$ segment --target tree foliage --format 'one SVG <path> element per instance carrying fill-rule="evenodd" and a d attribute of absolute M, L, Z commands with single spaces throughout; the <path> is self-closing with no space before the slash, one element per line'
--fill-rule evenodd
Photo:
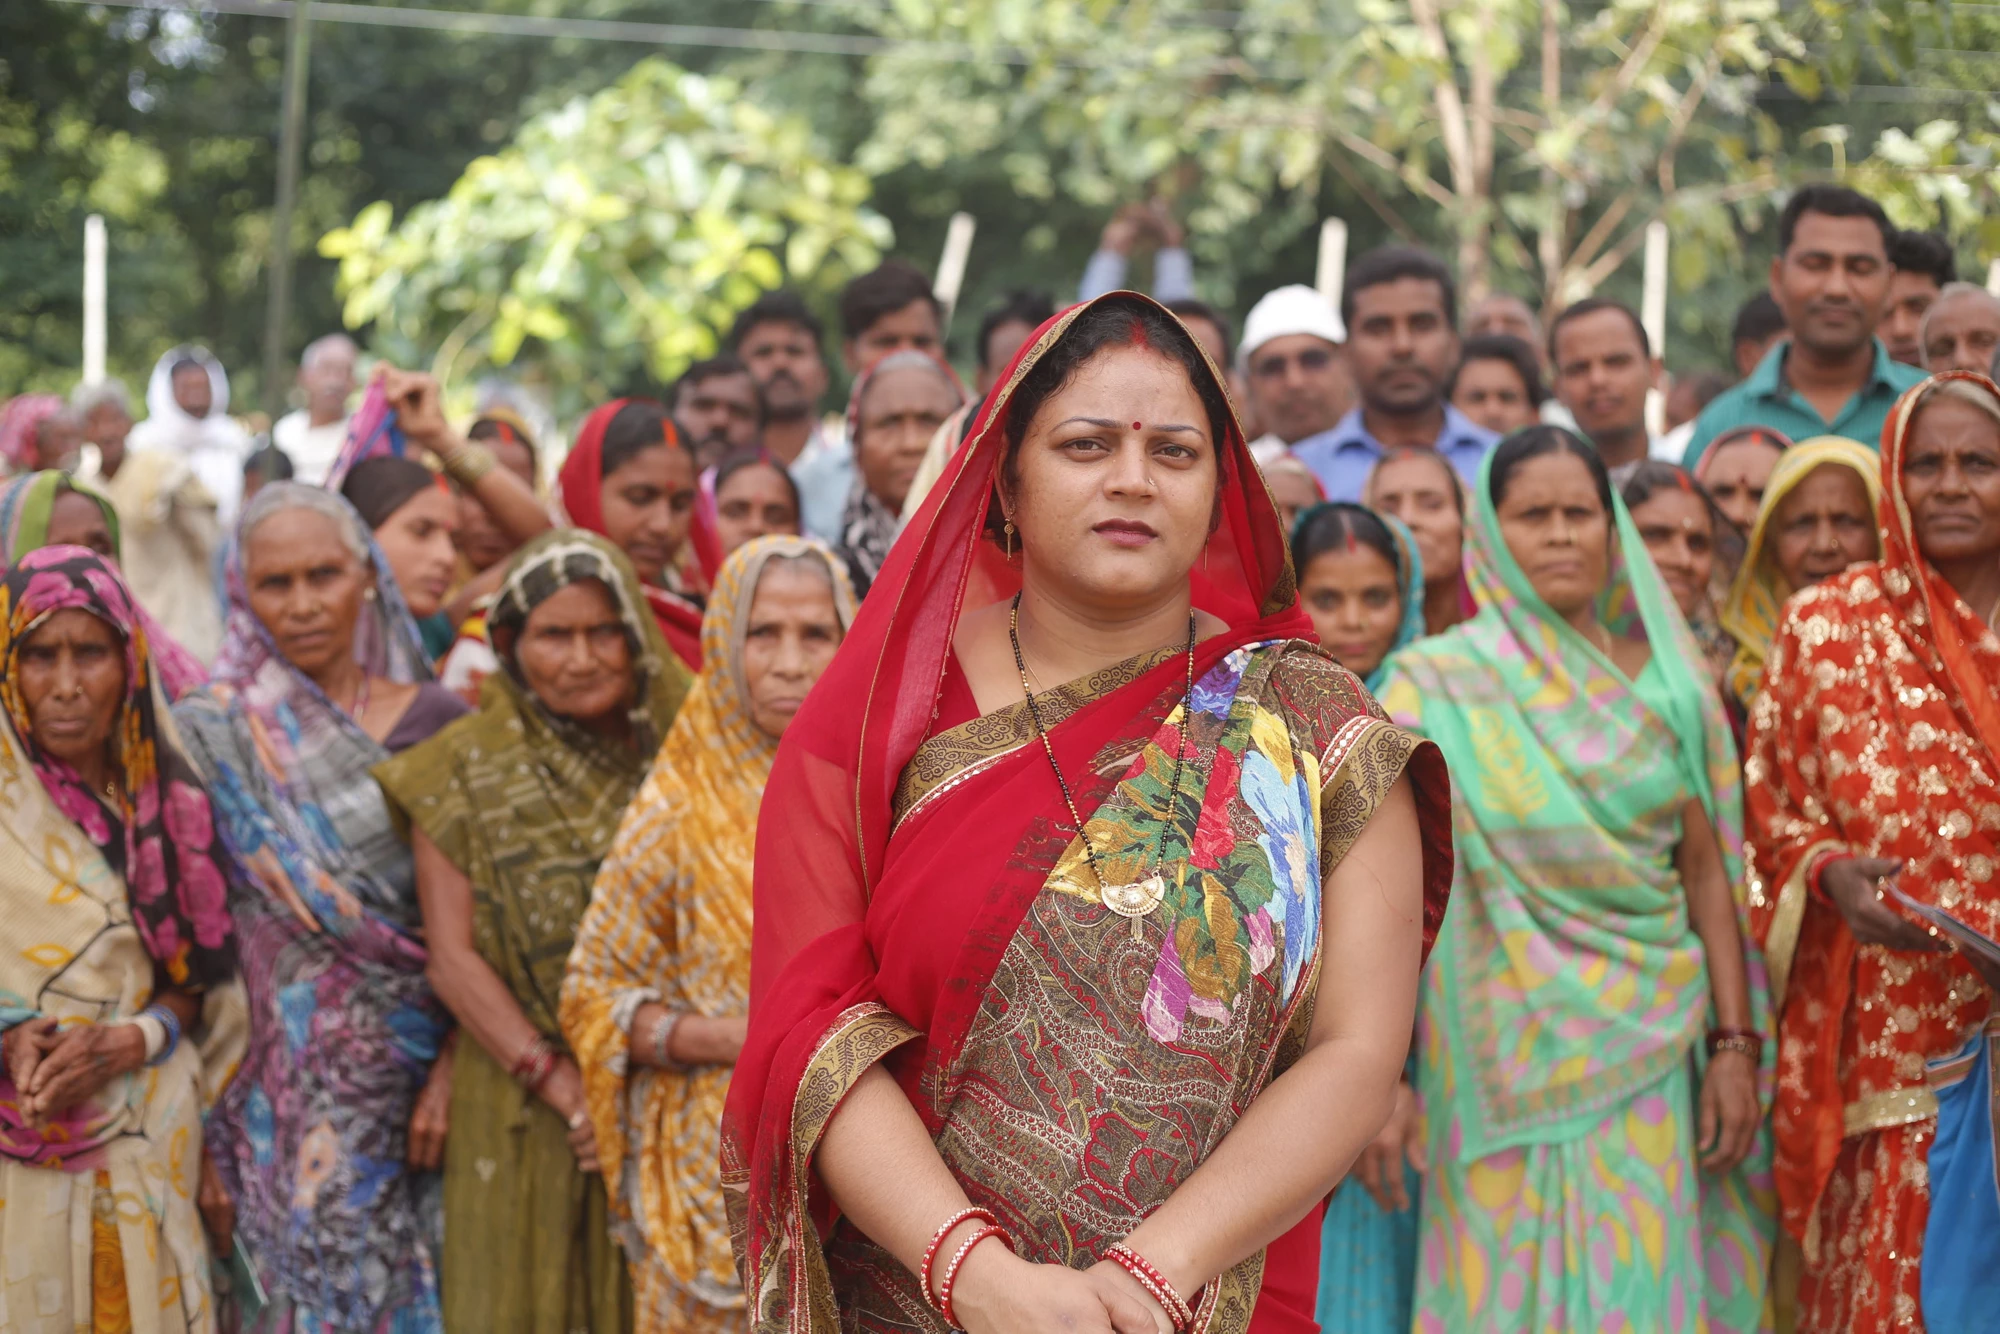
<path fill-rule="evenodd" d="M 447 382 L 478 371 L 511 367 L 527 352 L 566 412 L 644 375 L 663 381 L 716 348 L 719 333 L 762 291 L 787 282 L 824 288 L 873 266 L 891 239 L 887 223 L 865 205 L 870 186 L 861 172 L 826 161 L 803 118 L 774 116 L 742 95 L 734 81 L 693 75 L 661 59 L 647 59 L 607 89 L 530 120 L 504 152 L 475 160 L 443 199 L 419 206 L 393 228 L 389 206 L 377 203 L 322 242 L 322 252 L 339 260 L 349 326 L 374 325 L 377 342 L 409 358 L 435 353 L 435 368 Z"/>

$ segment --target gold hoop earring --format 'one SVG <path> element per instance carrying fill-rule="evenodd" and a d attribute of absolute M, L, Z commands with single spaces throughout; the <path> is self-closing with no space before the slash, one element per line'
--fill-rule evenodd
<path fill-rule="evenodd" d="M 1005 550 L 1006 558 L 1011 560 L 1013 555 L 1013 540 L 1016 530 L 1015 525 L 1010 521 L 1005 522 L 1003 530 L 1005 541 Z"/>

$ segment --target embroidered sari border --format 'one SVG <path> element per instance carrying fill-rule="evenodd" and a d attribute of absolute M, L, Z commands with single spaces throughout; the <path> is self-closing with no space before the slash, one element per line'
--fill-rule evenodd
<path fill-rule="evenodd" d="M 1823 852 L 1843 850 L 1847 845 L 1838 839 L 1821 839 L 1809 845 L 1797 859 L 1776 896 L 1771 924 L 1766 934 L 1765 957 L 1771 989 L 1773 1012 L 1782 1012 L 1790 972 L 1796 953 L 1809 893 L 1806 879 L 1809 869 Z"/>
<path fill-rule="evenodd" d="M 1843 1106 L 1843 1136 L 1852 1137 L 1872 1131 L 1895 1128 L 1937 1118 L 1939 1110 L 1936 1094 L 1928 1087 L 1888 1091 L 1864 1096 Z"/>

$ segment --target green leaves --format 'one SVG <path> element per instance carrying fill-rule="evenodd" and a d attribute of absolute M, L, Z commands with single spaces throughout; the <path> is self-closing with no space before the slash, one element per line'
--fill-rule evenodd
<path fill-rule="evenodd" d="M 603 91 L 530 119 L 505 151 L 472 162 L 445 198 L 420 205 L 392 227 L 387 205 L 372 204 L 320 242 L 321 253 L 340 262 L 339 285 L 349 326 L 372 325 L 380 350 L 409 359 L 438 352 L 433 367 L 448 382 L 530 361 L 553 393 L 558 413 L 570 414 L 641 377 L 663 382 L 714 350 L 733 318 L 762 291 L 786 283 L 827 291 L 874 264 L 891 240 L 887 223 L 866 206 L 870 185 L 858 170 L 824 160 L 804 119 L 771 115 L 728 79 L 698 77 L 662 60 L 648 58 Z"/>

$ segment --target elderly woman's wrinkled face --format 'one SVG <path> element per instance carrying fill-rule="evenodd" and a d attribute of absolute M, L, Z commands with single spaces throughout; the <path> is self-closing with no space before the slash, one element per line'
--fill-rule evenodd
<path fill-rule="evenodd" d="M 1218 486 L 1218 457 L 1207 411 L 1183 364 L 1148 347 L 1126 345 L 1103 348 L 1042 403 L 1027 427 L 1003 505 L 1018 530 L 1024 581 L 1039 584 L 1070 603 L 1127 616 L 1133 606 L 1155 602 L 1181 589 L 1210 536 Z"/>
<path fill-rule="evenodd" d="M 815 558 L 768 560 L 747 611 L 742 660 L 749 713 L 754 726 L 771 739 L 781 736 L 836 653 L 843 637 L 830 574 Z"/>
<path fill-rule="evenodd" d="M 1971 404 L 1952 397 L 1934 394 L 1913 423 L 1903 467 L 1903 488 L 1920 550 L 1925 558 L 1949 575 L 1955 566 L 2000 560 L 2000 423 Z"/>
<path fill-rule="evenodd" d="M 1802 590 L 1841 573 L 1850 566 L 1879 556 L 1879 534 L 1867 489 L 1861 477 L 1849 466 L 1828 463 L 1814 468 L 1786 495 L 1770 516 L 1771 557 L 1792 591 Z"/>
<path fill-rule="evenodd" d="M 1495 506 L 1501 537 L 1537 594 L 1558 615 L 1569 620 L 1593 604 L 1608 582 L 1611 532 L 1610 518 L 1589 467 L 1574 454 L 1558 451 L 1527 459 L 1510 474 Z"/>
<path fill-rule="evenodd" d="M 596 579 L 583 579 L 566 585 L 539 603 L 525 619 L 513 655 L 527 686 L 553 715 L 586 724 L 604 723 L 619 719 L 635 698 L 633 660 L 628 633 L 609 590 Z"/>
<path fill-rule="evenodd" d="M 84 547 L 107 559 L 115 559 L 117 555 L 109 526 L 99 505 L 87 496 L 72 490 L 59 491 L 52 506 L 45 545 L 50 546 L 70 545 Z"/>
<path fill-rule="evenodd" d="M 243 543 L 244 576 L 250 608 L 271 636 L 279 653 L 296 668 L 315 679 L 352 656 L 355 627 L 366 597 L 373 589 L 372 572 L 344 538 L 335 519 L 312 509 L 292 508 L 274 512 L 253 528 Z"/>
<path fill-rule="evenodd" d="M 89 611 L 67 607 L 50 614 L 27 636 L 18 651 L 18 685 L 30 720 L 34 743 L 44 752 L 79 769 L 89 765 L 115 736 L 126 688 L 126 668 L 122 635 Z"/>

